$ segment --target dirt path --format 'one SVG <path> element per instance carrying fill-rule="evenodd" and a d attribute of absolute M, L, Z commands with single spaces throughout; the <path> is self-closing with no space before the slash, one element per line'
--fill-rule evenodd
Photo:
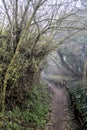
<path fill-rule="evenodd" d="M 70 101 L 69 96 L 66 90 L 59 87 L 57 87 L 53 84 L 47 81 L 46 82 L 49 88 L 53 93 L 52 102 L 51 100 L 50 109 L 51 112 L 50 113 L 49 120 L 46 127 L 46 130 L 77 130 L 77 126 L 75 120 L 74 121 L 74 116 L 70 106 Z"/>

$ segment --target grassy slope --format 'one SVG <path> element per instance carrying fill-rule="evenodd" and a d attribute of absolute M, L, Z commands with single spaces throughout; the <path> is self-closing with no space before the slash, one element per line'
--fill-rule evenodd
<path fill-rule="evenodd" d="M 48 109 L 49 102 L 50 96 L 48 94 L 47 90 L 46 85 L 44 85 L 36 84 L 34 87 L 30 96 L 30 98 L 27 102 L 27 99 L 26 101 L 28 105 L 26 106 L 28 107 L 23 110 L 21 110 L 17 107 L 13 108 L 15 109 L 11 111 L 7 111 L 3 113 L 2 111 L 0 114 L 0 130 L 44 130 L 44 127 L 47 119 Z"/>

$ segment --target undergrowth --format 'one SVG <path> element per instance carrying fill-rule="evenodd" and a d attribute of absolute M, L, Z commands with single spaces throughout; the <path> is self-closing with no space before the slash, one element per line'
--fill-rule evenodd
<path fill-rule="evenodd" d="M 71 96 L 73 105 L 76 112 L 77 112 L 76 115 L 76 117 L 78 113 L 79 113 L 81 120 L 80 121 L 82 122 L 80 122 L 82 126 L 82 129 L 87 130 L 87 87 L 85 86 L 80 82 L 72 82 L 74 83 L 70 83 L 68 87 L 69 92 Z"/>
<path fill-rule="evenodd" d="M 44 130 L 45 125 L 47 120 L 48 108 L 50 97 L 48 94 L 48 93 L 47 89 L 45 85 L 36 84 L 33 88 L 33 89 L 30 95 L 30 99 L 28 100 L 26 99 L 27 104 L 27 108 L 26 108 L 22 110 L 18 107 L 16 107 L 12 110 L 8 110 L 4 112 L 1 112 L 0 115 L 0 130 Z"/>

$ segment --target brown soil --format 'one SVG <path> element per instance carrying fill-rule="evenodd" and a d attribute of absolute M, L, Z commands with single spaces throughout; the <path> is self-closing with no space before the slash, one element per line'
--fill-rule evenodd
<path fill-rule="evenodd" d="M 50 109 L 49 107 L 50 111 L 49 116 L 49 120 L 46 126 L 46 129 L 44 130 L 77 130 L 77 126 L 76 121 L 75 121 L 73 112 L 70 105 L 70 99 L 68 94 L 66 90 L 60 87 L 54 85 L 54 84 L 47 81 L 46 82 L 48 86 L 51 91 L 52 92 L 53 92 L 52 100 L 50 104 Z"/>

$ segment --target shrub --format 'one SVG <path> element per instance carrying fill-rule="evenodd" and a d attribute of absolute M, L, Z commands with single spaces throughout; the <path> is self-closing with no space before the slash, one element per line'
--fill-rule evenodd
<path fill-rule="evenodd" d="M 10 110 L 3 112 L 0 113 L 0 130 L 25 130 L 23 129 L 30 130 L 44 130 L 45 125 L 46 123 L 48 110 L 48 106 L 50 97 L 49 96 L 45 85 L 36 84 L 33 88 L 33 89 L 30 95 L 30 99 L 25 98 L 26 103 L 24 104 L 27 104 L 27 107 L 26 107 L 22 109 L 21 109 L 18 107 L 16 107 L 12 110 Z"/>
<path fill-rule="evenodd" d="M 87 90 L 86 86 L 85 86 L 80 82 L 73 82 L 69 84 L 68 87 L 70 94 L 72 98 L 73 106 L 74 104 L 74 109 L 80 114 L 80 118 L 82 118 L 82 123 L 84 124 L 82 124 L 86 130 L 87 128 Z"/>

